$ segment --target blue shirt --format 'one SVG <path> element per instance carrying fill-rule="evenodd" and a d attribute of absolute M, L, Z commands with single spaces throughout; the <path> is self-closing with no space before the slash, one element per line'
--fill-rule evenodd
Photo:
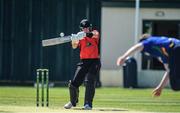
<path fill-rule="evenodd" d="M 171 47 L 170 46 L 172 43 L 175 44 L 179 43 L 180 45 L 180 40 L 174 38 L 162 37 L 154 36 L 152 36 L 146 39 L 141 42 L 142 43 L 144 47 L 142 51 L 142 52 L 146 52 L 150 54 L 152 56 L 158 58 L 162 58 L 160 59 L 164 62 L 162 63 L 168 63 L 168 53 Z"/>

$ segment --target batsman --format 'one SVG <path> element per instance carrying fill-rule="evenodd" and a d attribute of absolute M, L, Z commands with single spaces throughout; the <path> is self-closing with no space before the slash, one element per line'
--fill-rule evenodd
<path fill-rule="evenodd" d="M 161 62 L 163 63 L 165 70 L 164 76 L 159 84 L 153 91 L 153 95 L 156 96 L 160 96 L 162 91 L 162 90 L 168 81 L 169 80 L 170 80 L 170 84 L 172 89 L 176 91 L 180 90 L 180 59 L 179 61 L 180 55 L 180 40 L 174 38 L 170 38 L 162 36 L 152 36 L 148 34 L 143 34 L 139 42 L 140 43 L 138 43 L 130 48 L 130 49 L 117 59 L 117 65 L 122 65 L 125 61 L 127 57 L 138 51 L 140 51 L 143 53 L 147 54 L 156 58 Z"/>
<path fill-rule="evenodd" d="M 73 34 L 71 38 L 72 42 L 72 47 L 73 49 L 80 48 L 80 61 L 77 65 L 76 72 L 75 70 L 74 78 L 69 82 L 69 86 L 70 100 L 64 107 L 65 109 L 69 109 L 73 107 L 75 107 L 78 102 L 79 90 L 80 85 L 86 80 L 85 86 L 86 90 L 85 88 L 84 108 L 86 110 L 91 110 L 93 106 L 93 100 L 95 93 L 95 89 L 96 79 L 101 66 L 100 59 L 99 51 L 98 47 L 99 43 L 99 33 L 97 30 L 93 30 L 92 28 L 92 24 L 86 19 L 83 19 L 80 23 L 80 32 L 76 33 L 78 34 Z"/>

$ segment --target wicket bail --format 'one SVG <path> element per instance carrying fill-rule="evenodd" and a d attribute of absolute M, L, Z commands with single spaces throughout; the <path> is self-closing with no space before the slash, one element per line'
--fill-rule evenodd
<path fill-rule="evenodd" d="M 36 95 L 37 93 L 36 98 L 36 103 L 37 107 L 39 106 L 40 102 L 40 88 L 41 90 L 41 105 L 44 106 L 44 101 L 45 101 L 44 97 L 45 99 L 45 95 L 46 93 L 46 105 L 48 108 L 49 104 L 49 69 L 37 69 L 36 72 L 37 72 L 36 81 Z M 46 92 L 45 94 L 44 92 L 44 90 L 45 88 Z M 40 87 L 41 85 L 41 89 Z"/>

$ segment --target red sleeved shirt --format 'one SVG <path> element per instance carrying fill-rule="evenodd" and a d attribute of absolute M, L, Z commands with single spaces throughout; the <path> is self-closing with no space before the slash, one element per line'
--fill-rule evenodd
<path fill-rule="evenodd" d="M 99 35 L 98 38 L 94 38 L 93 35 L 91 38 L 87 37 L 85 37 L 81 40 L 80 40 L 79 44 L 80 50 L 80 59 L 94 59 L 99 58 L 98 43 L 99 45 Z M 93 32 L 99 32 L 95 30 L 94 30 Z"/>

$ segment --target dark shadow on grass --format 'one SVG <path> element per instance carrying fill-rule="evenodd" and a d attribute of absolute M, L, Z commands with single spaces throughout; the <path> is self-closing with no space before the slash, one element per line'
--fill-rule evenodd
<path fill-rule="evenodd" d="M 91 110 L 100 111 L 129 111 L 127 110 L 115 108 L 94 108 Z M 76 107 L 77 108 L 73 108 L 73 110 L 86 110 L 84 108 Z"/>

